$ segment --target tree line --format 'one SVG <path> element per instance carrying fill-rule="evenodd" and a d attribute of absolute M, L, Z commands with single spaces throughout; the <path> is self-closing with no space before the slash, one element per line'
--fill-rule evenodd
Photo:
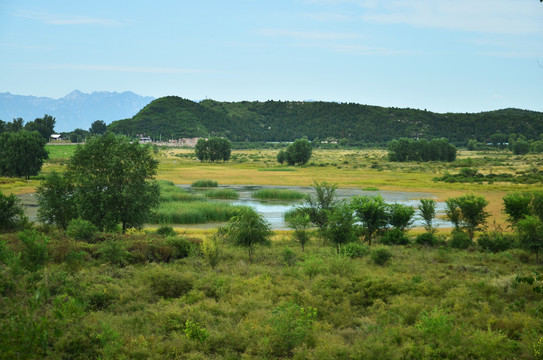
<path fill-rule="evenodd" d="M 153 101 L 132 118 L 113 122 L 107 127 L 113 132 L 130 136 L 142 133 L 158 138 L 205 137 L 224 137 L 234 142 L 291 141 L 306 136 L 310 141 L 330 139 L 335 142 L 343 141 L 356 146 L 384 145 L 391 140 L 401 138 L 419 138 L 423 139 L 446 138 L 453 144 L 464 147 L 470 138 L 482 143 L 489 142 L 491 136 L 499 130 L 509 134 L 521 134 L 531 139 L 543 132 L 543 113 L 513 109 L 509 109 L 473 114 L 439 114 L 421 110 L 411 109 L 387 108 L 349 103 L 269 101 L 263 102 L 221 102 L 210 100 L 205 100 L 198 103 L 177 97 L 169 96 Z"/>
<path fill-rule="evenodd" d="M 388 145 L 388 157 L 389 161 L 399 162 L 414 161 L 421 161 L 425 162 L 430 161 L 446 161 L 451 162 L 456 159 L 456 147 L 448 142 L 448 140 L 443 138 L 439 139 L 433 139 L 429 141 L 424 139 L 416 140 L 404 138 L 390 141 Z"/>

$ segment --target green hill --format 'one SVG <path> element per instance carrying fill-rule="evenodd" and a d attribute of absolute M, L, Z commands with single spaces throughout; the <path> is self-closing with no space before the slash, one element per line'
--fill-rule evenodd
<path fill-rule="evenodd" d="M 289 141 L 306 136 L 311 140 L 332 138 L 339 139 L 345 138 L 354 143 L 383 144 L 392 139 L 401 137 L 416 138 L 433 138 L 446 137 L 453 143 L 464 144 L 470 139 L 486 142 L 495 132 L 524 134 L 528 139 L 538 137 L 543 131 L 543 113 L 516 109 L 508 109 L 479 113 L 450 113 L 442 114 L 413 109 L 389 108 L 348 103 L 318 102 L 286 102 L 278 101 L 256 102 L 220 102 L 212 100 L 205 100 L 199 103 L 173 96 L 168 96 L 153 101 L 132 118 L 116 121 L 109 125 L 110 130 L 128 135 L 146 134 L 154 138 L 172 138 L 206 136 L 224 136 L 233 141 Z"/>

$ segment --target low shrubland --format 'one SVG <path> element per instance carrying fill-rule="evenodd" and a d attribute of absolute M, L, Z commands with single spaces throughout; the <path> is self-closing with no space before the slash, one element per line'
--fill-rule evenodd
<path fill-rule="evenodd" d="M 344 245 L 338 256 L 334 244 L 307 243 L 303 252 L 296 239 L 287 233 L 276 234 L 270 246 L 257 249 L 250 263 L 248 253 L 219 232 L 214 237 L 212 259 L 199 239 L 171 233 L 165 236 L 149 233 L 127 234 L 96 234 L 92 242 L 28 230 L 19 234 L 3 234 L 0 243 L 0 350 L 1 358 L 200 358 L 215 359 L 252 358 L 343 359 L 347 358 L 392 359 L 410 358 L 417 359 L 537 359 L 543 332 L 541 317 L 542 294 L 532 290 L 538 282 L 523 281 L 542 266 L 523 250 L 511 248 L 496 253 L 476 242 L 467 251 L 446 246 L 446 242 L 434 247 L 414 244 L 412 238 L 406 246 L 379 246 L 373 249 L 355 242 Z"/>

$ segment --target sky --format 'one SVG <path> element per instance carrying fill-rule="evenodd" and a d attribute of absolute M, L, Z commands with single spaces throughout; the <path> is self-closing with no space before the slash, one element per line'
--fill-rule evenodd
<path fill-rule="evenodd" d="M 174 95 L 193 100 L 212 99 L 220 101 L 302 101 L 306 100 L 348 102 L 380 106 L 424 109 L 437 112 L 479 112 L 513 107 L 543 112 L 543 4 L 538 0 L 247 0 L 119 0 L 67 1 L 55 0 L 0 0 L 0 92 L 60 98 L 76 89 L 88 93 L 95 91 L 131 91 L 141 95 L 157 97 Z"/>

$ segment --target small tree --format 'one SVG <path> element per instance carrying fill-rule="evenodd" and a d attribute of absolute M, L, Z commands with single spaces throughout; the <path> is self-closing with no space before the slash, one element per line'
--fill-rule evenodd
<path fill-rule="evenodd" d="M 46 141 L 38 132 L 34 131 L 30 132 L 26 130 L 22 130 L 14 133 L 5 132 L 0 135 L 0 175 L 15 177 L 22 177 L 27 179 L 38 174 L 43 164 L 44 160 L 48 158 L 48 154 L 45 149 Z"/>
<path fill-rule="evenodd" d="M 308 214 L 302 211 L 299 211 L 294 214 L 286 219 L 288 226 L 294 230 L 294 237 L 300 244 L 302 248 L 303 253 L 305 249 L 305 244 L 308 243 L 310 238 L 307 230 L 308 230 L 311 222 L 310 218 Z"/>
<path fill-rule="evenodd" d="M 217 137 L 213 137 L 207 140 L 200 137 L 195 147 L 195 154 L 200 161 L 209 161 L 213 162 L 218 161 L 229 161 L 231 154 L 231 142 L 226 139 Z"/>
<path fill-rule="evenodd" d="M 53 224 L 60 228 L 65 230 L 71 220 L 77 217 L 76 205 L 74 199 L 74 185 L 63 175 L 54 171 L 48 174 L 37 189 L 36 193 L 39 207 L 38 212 L 38 219 L 43 222 L 49 224 Z"/>
<path fill-rule="evenodd" d="M 90 128 L 89 129 L 89 133 L 93 135 L 100 135 L 104 134 L 107 130 L 107 126 L 105 122 L 102 120 L 97 120 L 92 123 Z"/>
<path fill-rule="evenodd" d="M 473 194 L 467 194 L 459 197 L 446 199 L 446 203 L 447 207 L 446 214 L 449 219 L 455 226 L 458 229 L 462 227 L 466 229 L 471 240 L 472 240 L 476 231 L 486 229 L 486 220 L 490 214 L 485 209 L 489 202 L 482 196 L 477 196 Z"/>
<path fill-rule="evenodd" d="M 408 228 L 412 226 L 413 222 L 413 218 L 415 214 L 415 210 L 412 207 L 396 203 L 389 205 L 388 212 L 389 210 L 389 224 L 393 227 L 403 232 Z"/>
<path fill-rule="evenodd" d="M 27 220 L 22 207 L 18 198 L 13 194 L 7 196 L 0 192 L 0 231 L 4 231 L 15 230 L 21 228 Z"/>
<path fill-rule="evenodd" d="M 532 199 L 532 194 L 515 192 L 516 193 L 509 193 L 503 197 L 504 207 L 503 211 L 508 215 L 507 220 L 514 227 L 521 220 L 532 213 L 531 205 Z"/>
<path fill-rule="evenodd" d="M 539 252 L 543 249 L 543 223 L 537 216 L 530 215 L 517 222 L 517 227 L 519 231 L 521 241 L 524 246 L 536 254 L 536 261 L 538 261 L 538 256 Z"/>
<path fill-rule="evenodd" d="M 337 254 L 340 255 L 340 247 L 342 244 L 346 244 L 350 242 L 356 241 L 356 233 L 354 223 L 355 223 L 355 219 L 353 215 L 352 210 L 348 204 L 339 204 L 330 212 L 329 221 L 326 232 L 326 238 L 336 245 Z"/>
<path fill-rule="evenodd" d="M 355 196 L 351 201 L 351 206 L 364 227 L 366 240 L 370 246 L 373 236 L 379 231 L 386 227 L 388 223 L 388 218 L 387 205 L 383 198 L 379 195 L 375 196 Z"/>
<path fill-rule="evenodd" d="M 308 195 L 305 202 L 305 206 L 309 215 L 310 219 L 319 229 L 320 234 L 324 237 L 324 233 L 328 223 L 328 217 L 330 213 L 336 205 L 335 192 L 337 188 L 337 184 L 329 184 L 324 181 L 318 184 L 315 180 L 313 187 L 315 190 L 315 195 Z"/>
<path fill-rule="evenodd" d="M 287 160 L 287 156 L 285 151 L 284 150 L 280 150 L 277 155 L 277 160 L 281 165 Z"/>
<path fill-rule="evenodd" d="M 436 201 L 432 199 L 420 199 L 420 204 L 418 208 L 422 218 L 425 224 L 425 228 L 427 232 L 432 233 L 435 231 L 433 224 L 433 220 L 436 214 Z"/>
<path fill-rule="evenodd" d="M 236 246 L 245 247 L 248 251 L 251 263 L 255 245 L 268 245 L 272 242 L 270 239 L 273 234 L 268 223 L 264 219 L 261 215 L 251 208 L 245 207 L 238 210 L 237 211 L 236 215 L 231 218 L 227 227 L 227 236 Z"/>
<path fill-rule="evenodd" d="M 312 148 L 311 144 L 308 140 L 304 138 L 305 139 L 299 139 L 295 140 L 292 144 L 287 147 L 286 154 L 286 159 L 289 165 L 303 165 L 307 163 L 311 157 L 312 153 Z"/>

